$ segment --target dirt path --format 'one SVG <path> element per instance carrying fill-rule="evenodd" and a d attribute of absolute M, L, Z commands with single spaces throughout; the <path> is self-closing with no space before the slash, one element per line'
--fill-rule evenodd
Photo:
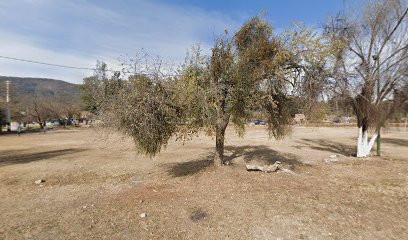
<path fill-rule="evenodd" d="M 72 131 L 55 131 L 44 134 L 32 134 L 0 137 L 0 202 L 1 214 L 0 239 L 268 239 L 408 239 L 408 134 L 400 132 L 387 132 L 383 134 L 384 157 L 361 160 L 354 158 L 356 128 L 296 128 L 291 136 L 281 141 L 270 140 L 262 127 L 250 127 L 243 139 L 236 137 L 233 129 L 227 129 L 226 158 L 231 161 L 231 166 L 215 169 L 210 165 L 214 142 L 210 137 L 201 137 L 185 143 L 172 143 L 156 157 L 151 159 L 137 154 L 128 140 L 112 135 L 101 141 L 101 136 L 92 130 Z M 295 173 L 275 173 L 245 172 L 246 163 L 272 163 L 278 160 Z M 337 162 L 323 161 L 333 154 L 337 154 Z M 36 179 L 45 179 L 45 183 L 39 185 L 33 184 Z M 140 213 L 148 213 L 146 218 L 139 218 Z"/>

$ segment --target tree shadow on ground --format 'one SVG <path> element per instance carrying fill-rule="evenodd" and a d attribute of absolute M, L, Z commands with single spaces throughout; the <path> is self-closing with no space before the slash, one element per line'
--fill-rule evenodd
<path fill-rule="evenodd" d="M 382 142 L 387 143 L 388 143 L 401 146 L 405 147 L 408 146 L 408 140 L 403 139 L 389 138 L 381 138 Z"/>
<path fill-rule="evenodd" d="M 32 153 L 26 153 L 19 151 L 0 151 L 0 167 L 15 164 L 21 164 L 48 159 L 64 155 L 82 152 L 86 150 L 84 149 L 74 149 L 70 148 L 68 149 L 64 149 L 49 151 L 40 152 Z"/>
<path fill-rule="evenodd" d="M 225 153 L 224 160 L 228 161 L 232 164 L 239 158 L 243 159 L 246 164 L 253 161 L 262 164 L 272 164 L 278 161 L 294 170 L 296 166 L 304 166 L 308 165 L 301 162 L 297 160 L 296 156 L 289 154 L 283 154 L 271 149 L 266 146 L 245 146 L 225 146 Z M 171 176 L 176 177 L 188 176 L 196 174 L 203 171 L 213 165 L 213 161 L 214 153 L 212 152 L 207 155 L 199 159 L 186 162 L 177 163 L 173 164 L 166 164 L 167 171 Z"/>
<path fill-rule="evenodd" d="M 171 176 L 176 177 L 180 177 L 185 176 L 194 175 L 204 170 L 212 165 L 213 161 L 213 154 L 209 154 L 209 155 L 197 160 L 172 164 L 166 164 L 165 167 L 168 167 L 167 171 Z"/>
<path fill-rule="evenodd" d="M 356 156 L 356 146 L 354 146 L 333 141 L 325 139 L 314 139 L 302 138 L 302 140 L 297 142 L 304 145 L 298 145 L 293 147 L 298 148 L 296 149 L 308 148 L 321 151 L 325 151 L 342 155 L 349 156 Z"/>
<path fill-rule="evenodd" d="M 225 147 L 226 152 L 231 152 L 232 154 L 228 156 L 224 156 L 226 161 L 231 161 L 232 163 L 239 158 L 242 158 L 245 163 L 256 162 L 260 164 L 264 164 L 269 165 L 274 163 L 279 160 L 282 164 L 287 165 L 294 170 L 298 166 L 307 166 L 308 164 L 303 163 L 297 159 L 296 155 L 285 153 L 281 153 L 272 149 L 267 146 L 252 146 L 246 145 L 244 146 L 229 146 Z"/>

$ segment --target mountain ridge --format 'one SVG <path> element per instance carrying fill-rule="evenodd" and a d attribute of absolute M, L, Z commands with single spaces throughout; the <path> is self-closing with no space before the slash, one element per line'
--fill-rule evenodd
<path fill-rule="evenodd" d="M 35 95 L 45 96 L 66 97 L 79 97 L 81 84 L 76 84 L 67 82 L 62 80 L 47 78 L 25 77 L 0 76 L 0 89 L 6 88 L 5 81 L 11 81 L 10 94 L 15 96 L 28 95 L 34 96 Z M 5 92 L 4 90 L 0 92 Z"/>

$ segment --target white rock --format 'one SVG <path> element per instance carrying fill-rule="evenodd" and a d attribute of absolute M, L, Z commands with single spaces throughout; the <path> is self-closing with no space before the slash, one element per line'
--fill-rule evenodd
<path fill-rule="evenodd" d="M 337 162 L 337 159 L 335 158 L 328 158 L 330 159 L 325 159 L 323 160 L 327 163 L 333 162 Z"/>
<path fill-rule="evenodd" d="M 147 214 L 146 213 L 142 213 L 141 215 L 140 213 L 140 218 L 146 218 L 147 216 Z"/>
<path fill-rule="evenodd" d="M 335 155 L 330 155 L 330 159 L 331 157 L 332 159 L 337 157 L 337 155 L 333 154 Z"/>
<path fill-rule="evenodd" d="M 40 184 L 46 181 L 42 179 L 39 179 L 34 182 L 36 184 Z"/>

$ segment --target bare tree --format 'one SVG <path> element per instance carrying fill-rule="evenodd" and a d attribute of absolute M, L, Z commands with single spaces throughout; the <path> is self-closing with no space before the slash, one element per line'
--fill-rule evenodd
<path fill-rule="evenodd" d="M 334 62 L 333 81 L 332 86 L 336 93 L 349 100 L 357 117 L 357 123 L 359 131 L 357 146 L 357 157 L 367 157 L 380 133 L 380 129 L 395 110 L 399 108 L 407 98 L 402 89 L 407 86 L 408 32 L 408 10 L 406 1 L 400 0 L 375 0 L 366 3 L 364 14 L 357 18 L 348 17 L 332 23 L 329 27 L 332 38 Z M 375 128 L 375 132 L 369 141 L 368 137 L 370 128 Z M 380 147 L 379 143 L 377 149 L 379 154 Z"/>
<path fill-rule="evenodd" d="M 41 129 L 43 129 L 46 125 L 47 120 L 52 120 L 57 119 L 59 118 L 58 109 L 55 99 L 48 97 L 34 95 L 27 98 L 24 102 L 27 107 L 27 117 L 32 121 L 34 121 L 38 123 Z"/>
<path fill-rule="evenodd" d="M 76 98 L 61 96 L 63 97 L 58 97 L 58 98 L 54 105 L 57 107 L 57 112 L 60 119 L 67 119 L 67 120 L 75 118 L 80 118 L 81 113 L 80 108 L 80 100 Z"/>

